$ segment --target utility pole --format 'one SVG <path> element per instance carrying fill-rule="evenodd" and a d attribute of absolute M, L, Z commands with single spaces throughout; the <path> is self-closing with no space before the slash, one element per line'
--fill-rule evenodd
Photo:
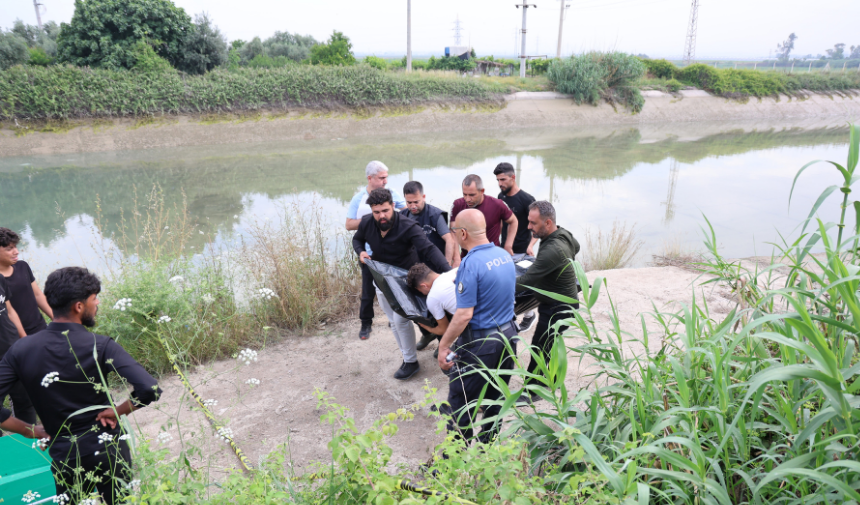
<path fill-rule="evenodd" d="M 407 0 L 407 41 L 406 68 L 406 72 L 412 72 L 412 55 L 411 32 L 411 0 Z"/>
<path fill-rule="evenodd" d="M 696 40 L 697 34 L 697 27 L 699 0 L 692 0 L 691 9 L 685 46 L 684 57 L 684 64 L 689 65 L 695 61 Z"/>
<path fill-rule="evenodd" d="M 40 33 L 42 30 L 42 24 L 40 11 L 39 7 L 43 4 L 38 3 L 38 0 L 33 0 L 35 11 L 36 11 L 37 23 Z"/>
<path fill-rule="evenodd" d="M 528 4 L 526 0 L 523 0 L 523 4 L 516 4 L 517 9 L 518 8 L 522 7 L 522 18 L 521 41 L 520 68 L 520 77 L 524 78 L 526 74 L 526 29 L 527 9 L 530 7 L 538 8 L 536 4 Z"/>
<path fill-rule="evenodd" d="M 560 9 L 559 30 L 557 48 L 557 54 L 556 58 L 561 58 L 562 45 L 563 25 L 565 14 L 565 9 L 571 5 L 564 2 L 567 0 L 561 0 L 560 3 L 561 5 Z"/>

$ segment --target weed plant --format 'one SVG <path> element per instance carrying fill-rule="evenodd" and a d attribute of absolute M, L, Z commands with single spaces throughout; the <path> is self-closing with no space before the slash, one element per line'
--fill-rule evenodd
<path fill-rule="evenodd" d="M 643 241 L 636 239 L 635 224 L 628 229 L 627 224 L 614 221 L 611 230 L 607 233 L 599 229 L 596 232 L 590 229 L 585 232 L 585 267 L 587 271 L 594 270 L 607 270 L 624 268 L 631 263 L 643 245 Z"/>
<path fill-rule="evenodd" d="M 619 52 L 604 53 L 592 52 L 562 60 L 554 60 L 547 71 L 547 77 L 559 92 L 571 95 L 579 103 L 599 104 L 601 99 L 605 99 L 611 103 L 620 103 L 634 112 L 639 112 L 644 104 L 644 100 L 635 83 L 645 74 L 646 67 L 639 58 Z"/>

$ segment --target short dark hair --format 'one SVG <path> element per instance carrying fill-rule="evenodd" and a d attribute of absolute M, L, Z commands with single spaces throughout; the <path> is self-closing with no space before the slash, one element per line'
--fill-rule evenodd
<path fill-rule="evenodd" d="M 68 314 L 71 308 L 75 303 L 84 301 L 94 294 L 99 294 L 101 290 L 101 284 L 99 278 L 84 267 L 66 267 L 54 271 L 47 278 L 44 291 L 47 301 L 55 316 L 64 316 Z"/>
<path fill-rule="evenodd" d="M 409 181 L 404 185 L 403 190 L 404 195 L 410 194 L 416 194 L 423 195 L 423 186 L 420 182 L 416 181 Z"/>
<path fill-rule="evenodd" d="M 529 205 L 529 210 L 538 210 L 539 214 L 542 219 L 548 219 L 555 223 L 556 223 L 556 211 L 554 207 L 550 202 L 546 201 L 535 201 Z"/>
<path fill-rule="evenodd" d="M 10 229 L 2 227 L 0 227 L 0 247 L 7 247 L 11 245 L 16 245 L 20 242 L 20 238 L 18 234 Z"/>
<path fill-rule="evenodd" d="M 389 203 L 393 205 L 393 198 L 391 192 L 387 189 L 383 188 L 379 188 L 372 191 L 369 195 L 366 201 L 367 205 L 371 207 L 378 205 L 381 205 L 385 203 Z"/>
<path fill-rule="evenodd" d="M 418 285 L 428 278 L 432 271 L 425 263 L 417 263 L 409 269 L 407 277 L 407 285 L 417 290 Z"/>
<path fill-rule="evenodd" d="M 512 164 L 506 162 L 502 162 L 497 165 L 493 172 L 495 176 L 503 174 L 515 176 L 515 170 Z"/>
<path fill-rule="evenodd" d="M 484 189 L 483 183 L 481 177 L 474 174 L 470 174 L 465 177 L 461 186 L 468 187 L 474 184 L 478 190 Z"/>

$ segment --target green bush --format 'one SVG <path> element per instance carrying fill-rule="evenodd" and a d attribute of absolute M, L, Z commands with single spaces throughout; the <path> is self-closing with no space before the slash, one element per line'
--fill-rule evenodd
<path fill-rule="evenodd" d="M 71 22 L 62 24 L 58 40 L 58 60 L 79 66 L 102 67 L 111 69 L 132 68 L 137 62 L 132 48 L 140 40 L 147 39 L 154 43 L 157 54 L 176 66 L 183 59 L 183 43 L 192 26 L 190 17 L 170 0 L 75 0 L 75 9 Z"/>
<path fill-rule="evenodd" d="M 25 64 L 29 59 L 29 53 L 26 41 L 17 35 L 11 32 L 3 32 L 0 29 L 0 70 L 5 70 L 15 65 Z"/>
<path fill-rule="evenodd" d="M 342 32 L 334 31 L 326 43 L 314 45 L 311 49 L 310 60 L 312 64 L 317 65 L 348 66 L 356 64 L 356 60 L 352 52 L 352 45 L 349 39 Z"/>
<path fill-rule="evenodd" d="M 277 56 L 273 58 L 266 54 L 259 54 L 247 63 L 248 68 L 280 68 L 296 64 L 296 62 L 284 56 Z"/>
<path fill-rule="evenodd" d="M 440 58 L 435 58 L 435 56 L 431 56 L 427 63 L 427 70 L 454 70 L 460 72 L 465 72 L 473 70 L 477 64 L 471 59 L 461 59 L 457 57 L 444 56 Z"/>
<path fill-rule="evenodd" d="M 369 55 L 364 58 L 364 63 L 370 66 L 379 70 L 386 70 L 388 66 L 386 60 L 378 57 Z"/>
<path fill-rule="evenodd" d="M 150 44 L 146 41 L 140 40 L 133 45 L 130 52 L 133 63 L 132 69 L 136 72 L 147 74 L 156 74 L 169 73 L 175 71 L 169 62 L 157 54 Z"/>
<path fill-rule="evenodd" d="M 718 69 L 702 64 L 694 64 L 679 70 L 676 74 L 679 81 L 703 89 L 720 96 L 736 98 L 775 96 L 781 93 L 790 95 L 810 91 L 826 92 L 831 91 L 846 91 L 860 89 L 860 76 L 857 72 L 845 73 L 838 72 L 828 73 L 806 73 L 788 74 L 780 72 L 726 69 Z"/>
<path fill-rule="evenodd" d="M 205 13 L 197 16 L 183 41 L 182 48 L 182 57 L 177 64 L 177 68 L 188 73 L 202 74 L 224 64 L 227 60 L 227 44 L 226 39 Z"/>
<path fill-rule="evenodd" d="M 635 82 L 644 75 L 646 68 L 640 59 L 634 56 L 618 52 L 609 53 L 591 52 L 564 60 L 553 61 L 547 73 L 549 80 L 559 92 L 571 95 L 579 103 L 584 102 L 597 105 L 602 98 L 611 102 L 619 102 L 635 112 L 639 112 L 645 103 Z"/>
<path fill-rule="evenodd" d="M 679 81 L 675 79 L 669 79 L 665 84 L 668 90 L 673 93 L 677 92 L 683 88 L 684 84 Z"/>
<path fill-rule="evenodd" d="M 276 31 L 274 35 L 263 42 L 263 47 L 267 54 L 273 58 L 281 57 L 285 57 L 296 62 L 309 59 L 311 48 L 320 43 L 310 35 L 305 36 L 284 32 Z"/>
<path fill-rule="evenodd" d="M 42 66 L 46 66 L 52 64 L 54 60 L 49 56 L 45 52 L 41 47 L 34 47 L 29 49 L 29 55 L 28 64 L 31 65 Z"/>
<path fill-rule="evenodd" d="M 674 78 L 678 69 L 672 62 L 664 59 L 641 59 L 646 66 L 649 74 L 650 74 L 654 77 L 668 79 Z"/>
<path fill-rule="evenodd" d="M 676 74 L 676 78 L 681 81 L 705 90 L 713 91 L 713 87 L 720 79 L 720 70 L 704 64 L 693 64 L 681 69 Z"/>
<path fill-rule="evenodd" d="M 384 72 L 365 66 L 346 67 L 294 66 L 272 69 L 239 68 L 235 70 L 217 69 L 200 76 L 182 75 L 176 72 L 156 74 L 54 65 L 50 67 L 15 67 L 0 74 L 0 118 L 30 117 L 43 118 L 97 117 L 204 112 L 208 113 L 268 109 L 283 110 L 290 107 L 335 104 L 352 106 L 407 105 L 455 99 L 473 101 L 497 99 L 506 91 L 504 86 L 480 81 L 436 76 L 397 74 Z"/>

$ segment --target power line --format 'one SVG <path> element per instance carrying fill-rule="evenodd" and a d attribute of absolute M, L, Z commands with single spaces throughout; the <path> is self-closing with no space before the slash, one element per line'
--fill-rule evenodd
<path fill-rule="evenodd" d="M 698 10 L 699 0 L 692 0 L 690 15 L 685 45 L 684 56 L 684 61 L 685 65 L 688 65 L 695 61 L 696 40 L 697 34 Z"/>

